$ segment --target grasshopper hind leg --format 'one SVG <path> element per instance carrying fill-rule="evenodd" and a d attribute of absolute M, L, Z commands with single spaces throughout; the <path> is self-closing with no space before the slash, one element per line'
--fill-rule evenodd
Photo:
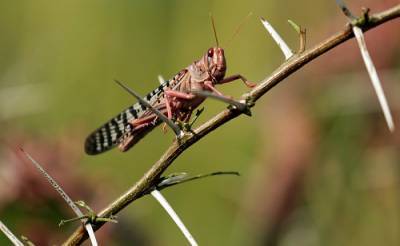
<path fill-rule="evenodd" d="M 131 130 L 126 132 L 126 134 L 122 137 L 118 146 L 118 150 L 119 148 L 123 153 L 131 148 L 137 143 L 146 135 L 150 132 L 162 122 L 155 116 L 154 117 L 150 117 L 146 119 L 141 119 L 135 120 L 130 123 L 133 126 Z"/>

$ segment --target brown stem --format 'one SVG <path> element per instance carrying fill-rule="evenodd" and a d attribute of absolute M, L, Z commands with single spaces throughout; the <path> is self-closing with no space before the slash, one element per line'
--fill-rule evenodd
<path fill-rule="evenodd" d="M 105 208 L 97 215 L 100 217 L 109 217 L 116 214 L 128 205 L 145 194 L 145 192 L 157 182 L 160 176 L 172 163 L 176 158 L 188 148 L 212 131 L 231 120 L 239 116 L 241 112 L 234 109 L 225 109 L 195 130 L 195 134 L 188 136 L 180 141 L 180 143 L 174 142 L 161 157 L 145 174 L 141 179 L 128 190 Z M 311 61 L 354 36 L 350 25 L 347 25 L 344 30 L 340 31 L 329 38 L 310 49 L 306 50 L 302 53 L 294 56 L 279 67 L 272 74 L 262 81 L 253 89 L 248 93 L 245 94 L 241 97 L 251 102 L 255 102 L 262 96 L 280 82 Z M 369 20 L 360 27 L 365 31 L 384 23 L 395 18 L 400 17 L 400 4 L 385 11 L 370 16 Z M 64 243 L 64 245 L 79 245 L 88 237 L 84 227 L 80 226 Z M 93 225 L 94 230 L 98 229 L 106 222 L 99 222 Z"/>
<path fill-rule="evenodd" d="M 299 50 L 298 52 L 299 54 L 305 51 L 306 47 L 306 29 L 300 27 L 299 40 L 300 38 Z"/>

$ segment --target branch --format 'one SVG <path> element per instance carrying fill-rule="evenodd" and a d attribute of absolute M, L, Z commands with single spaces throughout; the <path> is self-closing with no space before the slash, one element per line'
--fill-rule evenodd
<path fill-rule="evenodd" d="M 208 134 L 233 119 L 241 115 L 240 111 L 233 108 L 224 110 L 202 125 L 195 130 L 195 134 L 189 136 L 181 140 L 179 144 L 176 140 L 172 144 L 155 164 L 149 169 L 141 179 L 128 190 L 99 213 L 100 217 L 109 217 L 116 214 L 135 200 L 146 194 L 147 191 L 156 184 L 159 179 L 161 174 L 171 165 L 174 160 L 188 148 Z M 248 102 L 251 108 L 256 101 L 280 82 L 319 56 L 325 53 L 344 42 L 354 37 L 351 26 L 348 24 L 345 28 L 319 44 L 310 49 L 306 50 L 300 54 L 295 55 L 284 63 L 269 76 L 263 80 L 253 89 L 248 93 L 241 96 Z M 370 21 L 360 26 L 364 32 L 393 19 L 400 17 L 400 4 L 385 11 L 370 16 Z M 64 245 L 77 245 L 82 243 L 87 237 L 85 229 L 81 225 L 64 243 Z M 96 230 L 103 226 L 105 222 L 100 222 L 93 225 L 94 229 Z"/>

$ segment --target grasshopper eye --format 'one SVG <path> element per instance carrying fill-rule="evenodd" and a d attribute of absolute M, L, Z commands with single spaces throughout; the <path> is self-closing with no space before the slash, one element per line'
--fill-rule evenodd
<path fill-rule="evenodd" d="M 213 57 L 214 53 L 214 50 L 213 49 L 209 49 L 208 52 L 208 57 Z"/>
<path fill-rule="evenodd" d="M 210 48 L 207 53 L 207 58 L 208 64 L 211 64 L 212 63 L 212 59 L 214 54 L 214 50 L 211 48 Z"/>

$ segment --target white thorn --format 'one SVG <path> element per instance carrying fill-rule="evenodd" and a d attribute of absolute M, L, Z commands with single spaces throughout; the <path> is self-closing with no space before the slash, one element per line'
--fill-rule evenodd
<path fill-rule="evenodd" d="M 162 75 L 158 75 L 158 79 L 160 84 L 162 84 L 166 81 L 165 80 Z"/>
<path fill-rule="evenodd" d="M 95 235 L 92 225 L 90 223 L 86 223 L 85 226 L 85 227 L 87 231 L 91 242 L 93 246 L 98 246 L 98 245 Z"/>
<path fill-rule="evenodd" d="M 261 17 L 261 22 L 277 44 L 278 44 L 279 47 L 284 54 L 286 60 L 293 56 L 293 52 L 291 50 L 285 42 L 281 37 L 270 24 L 269 22 L 262 18 Z"/>
<path fill-rule="evenodd" d="M 23 152 L 27 157 L 41 173 L 61 196 L 71 208 L 75 213 L 78 217 L 80 217 L 84 216 L 84 215 L 78 207 L 66 193 L 56 181 L 49 175 L 37 161 L 33 159 L 33 157 L 28 154 L 28 153 L 21 149 Z M 90 223 L 86 223 L 85 227 L 87 231 L 91 242 L 93 246 L 97 246 L 98 245 L 97 241 L 95 237 L 94 231 Z M 83 219 L 81 221 L 84 223 L 87 221 Z"/>
<path fill-rule="evenodd" d="M 24 245 L 4 224 L 0 221 L 0 230 L 3 231 L 3 232 L 10 240 L 15 246 L 24 246 Z"/>
<path fill-rule="evenodd" d="M 382 87 L 381 83 L 374 65 L 367 49 L 362 29 L 356 26 L 353 26 L 353 31 L 357 40 L 364 62 L 370 77 L 371 81 L 376 93 L 381 107 L 389 129 L 392 132 L 394 132 L 395 128 L 393 120 L 389 106 Z"/>
<path fill-rule="evenodd" d="M 179 217 L 161 193 L 157 190 L 152 190 L 151 194 L 160 204 L 163 207 L 173 220 L 185 236 L 189 242 L 191 246 L 197 246 L 198 244 L 185 226 Z"/>

